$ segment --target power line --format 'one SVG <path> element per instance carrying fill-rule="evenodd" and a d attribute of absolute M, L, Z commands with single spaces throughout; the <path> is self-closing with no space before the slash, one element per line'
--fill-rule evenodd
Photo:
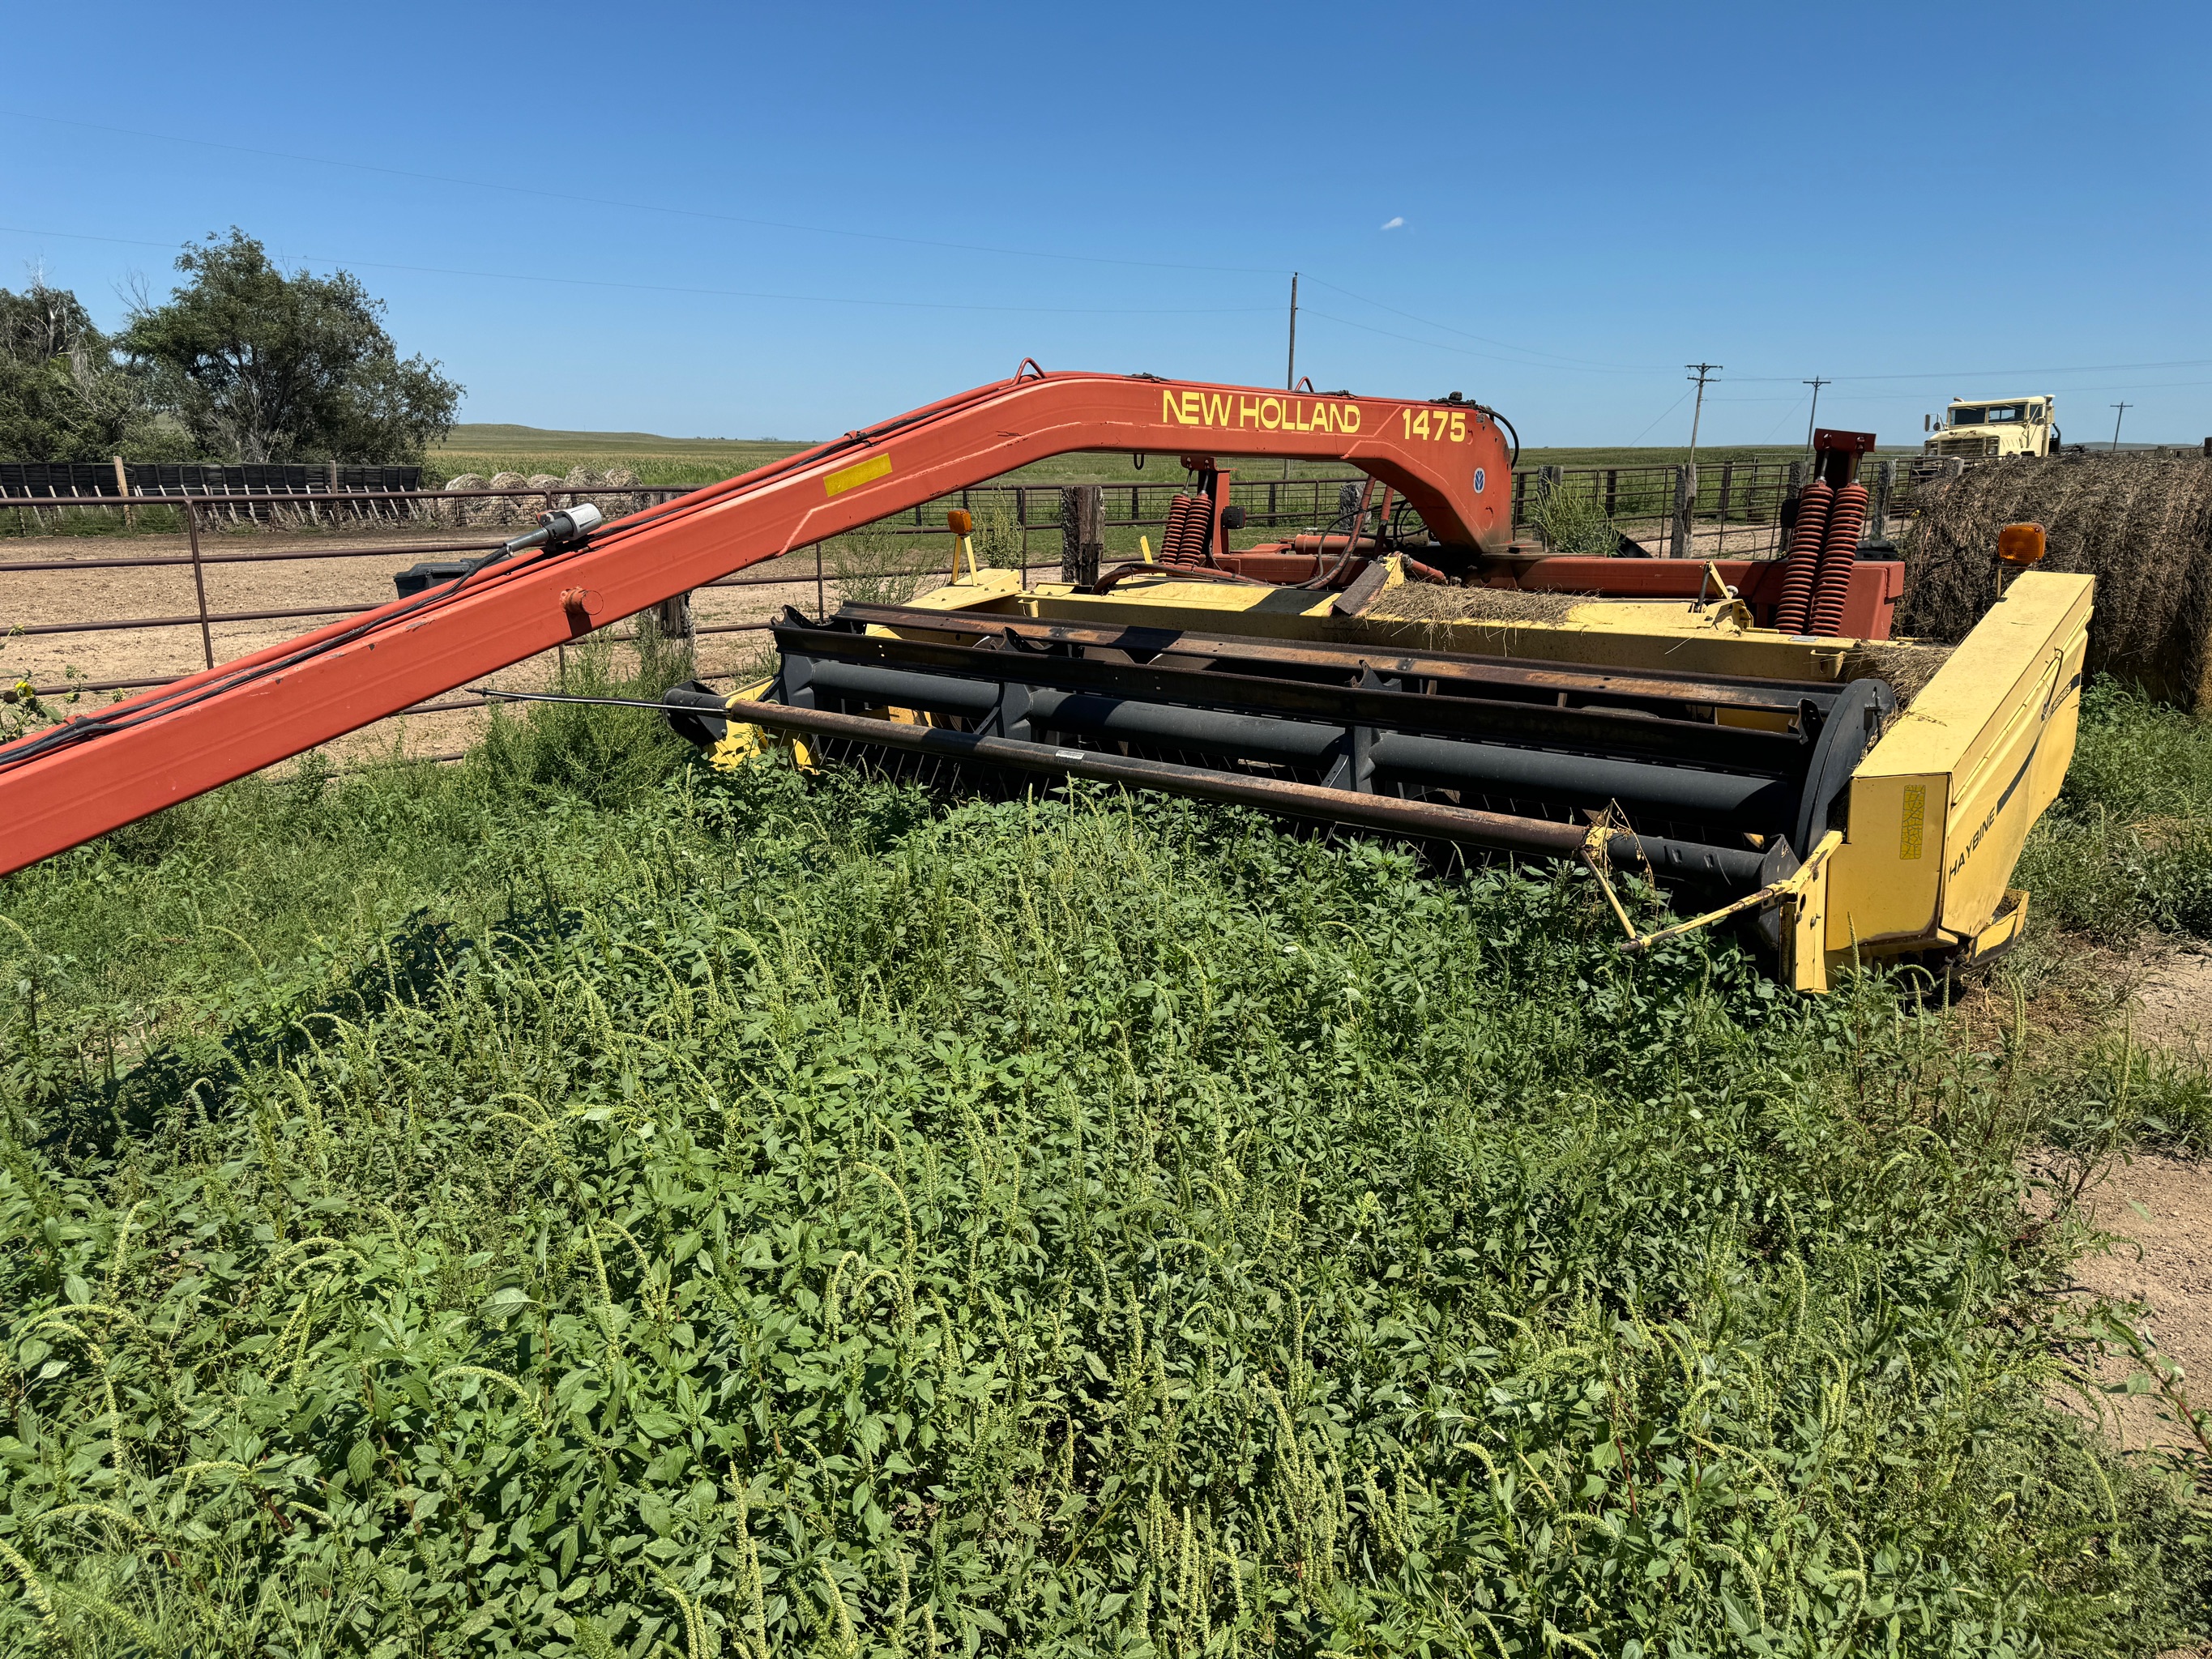
<path fill-rule="evenodd" d="M 1687 399 L 1691 394 L 1686 390 L 1625 447 L 1633 447 L 1642 443 L 1642 440 L 1679 408 L 1680 403 Z"/>
<path fill-rule="evenodd" d="M 1832 383 L 1855 383 L 1870 381 L 1918 382 L 2010 374 L 2058 374 L 2203 367 L 2212 366 L 2212 358 L 2205 359 L 2085 365 L 2064 367 L 2039 366 L 1904 374 L 1878 374 L 1832 377 Z M 1783 383 L 1793 377 L 1784 375 L 1771 376 L 1737 375 L 1737 383 Z"/>
<path fill-rule="evenodd" d="M 1661 374 L 1663 370 L 1617 369 L 1578 367 L 1569 363 L 1535 363 L 1522 358 L 1511 358 L 1424 339 L 1314 310 L 1309 306 L 1304 307 L 1304 314 L 1364 331 L 1419 345 L 1429 350 L 1443 351 L 1519 368 L 1563 372 L 1641 376 Z"/>
<path fill-rule="evenodd" d="M 1561 364 L 1629 374 L 1662 373 L 1664 369 L 1601 363 L 1522 346 L 1477 334 L 1412 313 L 1354 292 L 1316 276 L 1309 280 L 1358 301 L 1400 317 L 1468 339 L 1534 356 L 1556 358 Z"/>

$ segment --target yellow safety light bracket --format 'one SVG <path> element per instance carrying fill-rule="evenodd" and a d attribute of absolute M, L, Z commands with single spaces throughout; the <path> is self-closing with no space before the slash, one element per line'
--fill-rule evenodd
<path fill-rule="evenodd" d="M 1649 933 L 1638 931 L 1621 902 L 1607 872 L 1606 848 L 1617 827 L 1602 822 L 1592 826 L 1585 838 L 1581 860 L 1594 875 L 1626 935 L 1620 948 L 1626 954 L 1642 953 L 1658 943 L 1778 904 L 1784 907 L 1782 938 L 1784 976 L 1796 984 L 1796 963 L 1809 956 L 1822 979 L 1820 987 L 1798 985 L 1796 988 L 1825 988 L 1825 957 L 1821 949 L 1820 915 L 1807 915 L 1807 902 L 1830 857 L 1844 842 L 1841 831 L 1828 830 L 1795 872 L 1723 907 Z M 1815 904 L 1808 908 L 1816 913 L 1825 907 Z"/>
<path fill-rule="evenodd" d="M 964 509 L 955 508 L 948 511 L 947 522 L 954 538 L 951 580 L 957 583 L 961 580 L 961 564 L 964 555 L 969 576 L 973 579 L 978 570 L 972 544 L 972 516 Z"/>

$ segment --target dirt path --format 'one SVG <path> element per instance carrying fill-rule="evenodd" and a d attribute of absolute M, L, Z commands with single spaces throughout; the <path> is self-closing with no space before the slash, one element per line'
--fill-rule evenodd
<path fill-rule="evenodd" d="M 2178 1052 L 2212 1059 L 2212 954 L 2191 951 L 2167 954 L 2151 963 L 2136 994 L 2136 1011 L 2134 1030 L 2140 1041 Z"/>
<path fill-rule="evenodd" d="M 2212 1163 L 2141 1152 L 2112 1169 L 2085 1197 L 2096 1225 L 2115 1237 L 2111 1246 L 2075 1263 L 2074 1286 L 2079 1296 L 2142 1308 L 2136 1328 L 2148 1343 L 2183 1368 L 2187 1392 L 2200 1408 L 2212 1402 Z M 2169 1407 L 2151 1394 L 2104 1395 L 2106 1422 L 2117 1443 L 2130 1451 L 2194 1443 Z M 2098 1369 L 2100 1382 L 2122 1385 L 2141 1366 L 2124 1352 L 2107 1356 Z M 2066 1402 L 2079 1411 L 2087 1409 L 2070 1395 Z"/>
<path fill-rule="evenodd" d="M 206 665 L 186 539 L 179 536 L 72 537 L 0 539 L 0 563 L 36 562 L 35 570 L 0 570 L 0 681 L 53 686 L 73 675 L 92 683 L 164 678 L 192 672 Z M 212 623 L 208 632 L 218 665 L 340 618 L 347 607 L 370 607 L 394 598 L 393 576 L 423 558 L 456 558 L 495 548 L 498 539 L 483 531 L 426 530 L 379 536 L 349 528 L 343 538 L 261 532 L 202 535 L 208 611 L 216 615 L 341 607 L 314 614 Z M 812 561 L 802 554 L 792 561 L 803 568 L 791 581 L 701 589 L 694 594 L 694 620 L 703 631 L 697 639 L 699 673 L 712 682 L 750 673 L 765 653 L 765 640 L 757 628 L 789 604 L 811 612 L 818 601 Z M 481 708 L 418 713 L 366 729 L 330 746 L 349 761 L 374 753 L 448 754 L 467 748 L 486 719 Z M 493 682 L 513 690 L 546 686 L 558 675 L 558 653 L 549 653 L 499 672 Z M 178 618 L 162 627 L 9 636 L 17 627 L 153 618 Z M 181 561 L 152 568 L 105 568 L 103 561 L 145 556 Z M 838 588 L 832 571 L 822 590 L 834 605 Z M 631 630 L 618 620 L 608 630 L 618 641 Z M 362 551 L 326 557 L 337 547 Z"/>

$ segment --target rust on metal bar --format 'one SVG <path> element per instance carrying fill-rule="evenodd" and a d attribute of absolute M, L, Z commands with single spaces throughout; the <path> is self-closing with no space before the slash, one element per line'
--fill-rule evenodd
<path fill-rule="evenodd" d="M 1529 690 L 1705 702 L 1793 713 L 1802 698 L 1831 701 L 1837 692 L 1832 684 L 1711 677 L 1649 670 L 1629 673 L 1598 669 L 1530 665 L 1513 659 L 1444 652 L 1396 652 L 1368 645 L 1258 643 L 1250 635 L 1216 635 L 1148 627 L 1101 627 L 988 612 L 960 612 L 901 606 L 849 605 L 839 615 L 870 625 L 995 636 L 1012 632 L 1025 639 L 1154 653 L 1186 651 L 1220 659 L 1247 657 L 1308 667 L 1335 669 L 1366 665 L 1382 672 L 1498 685 Z"/>
<path fill-rule="evenodd" d="M 194 501 L 189 498 L 184 502 L 196 597 L 198 621 L 202 637 L 205 665 L 211 670 L 215 665 L 199 538 L 198 512 Z M 26 629 L 30 632 L 45 630 Z"/>

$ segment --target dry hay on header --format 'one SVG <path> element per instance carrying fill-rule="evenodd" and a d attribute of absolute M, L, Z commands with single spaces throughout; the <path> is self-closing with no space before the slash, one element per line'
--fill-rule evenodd
<path fill-rule="evenodd" d="M 2039 568 L 2098 577 L 2087 665 L 2136 683 L 2156 696 L 2192 709 L 2207 706 L 2212 647 L 2212 462 L 2196 457 L 2093 454 L 1987 463 L 1933 489 L 1917 520 L 1901 542 L 1907 580 L 1897 621 L 1900 633 L 1955 642 L 1984 614 L 1996 595 L 1997 532 L 2007 523 L 2033 521 L 2045 526 L 2049 551 Z"/>
<path fill-rule="evenodd" d="M 1596 594 L 1410 583 L 1381 592 L 1363 615 L 1378 621 L 1440 622 L 1462 620 L 1504 624 L 1560 622 L 1577 606 L 1604 599 Z M 1891 686 L 1901 708 L 1910 705 L 1952 653 L 1951 646 L 1902 641 L 1860 641 L 1851 643 L 1845 653 L 1840 678 L 1844 681 L 1880 678 Z M 1439 635 L 1433 643 L 1446 649 L 1452 644 L 1449 635 Z"/>
<path fill-rule="evenodd" d="M 1574 608 L 1601 599 L 1596 594 L 1409 582 L 1379 591 L 1361 613 L 1378 618 L 1417 621 L 1471 620 L 1512 623 L 1564 622 Z"/>
<path fill-rule="evenodd" d="M 1910 706 L 1952 654 L 1954 647 L 1903 641 L 1854 641 L 1845 652 L 1840 678 L 1845 683 L 1870 678 L 1886 682 L 1895 695 L 1899 710 Z"/>

